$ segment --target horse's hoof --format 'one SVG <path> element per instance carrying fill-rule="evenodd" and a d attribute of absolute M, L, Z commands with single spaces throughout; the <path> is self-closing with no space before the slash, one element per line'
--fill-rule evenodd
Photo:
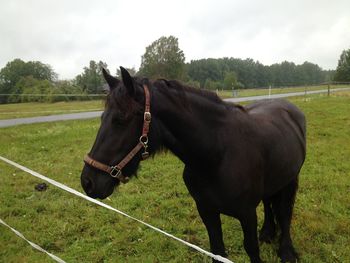
<path fill-rule="evenodd" d="M 276 231 L 271 229 L 264 228 L 263 230 L 262 228 L 259 234 L 259 240 L 262 242 L 269 243 L 273 243 L 271 242 L 275 239 L 276 235 Z"/>
<path fill-rule="evenodd" d="M 260 259 L 257 259 L 251 260 L 251 263 L 266 263 L 263 261 L 259 258 Z"/>
<path fill-rule="evenodd" d="M 278 254 L 281 259 L 281 262 L 284 263 L 288 263 L 286 262 L 292 263 L 296 263 L 298 260 L 298 255 L 295 251 L 293 247 L 287 247 L 283 248 L 280 248 Z"/>

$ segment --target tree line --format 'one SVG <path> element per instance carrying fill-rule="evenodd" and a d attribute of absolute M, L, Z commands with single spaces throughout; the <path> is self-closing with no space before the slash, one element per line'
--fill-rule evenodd
<path fill-rule="evenodd" d="M 178 39 L 173 36 L 159 38 L 147 47 L 145 53 L 142 57 L 140 71 L 136 74 L 153 78 L 171 78 L 180 80 L 198 88 L 215 89 L 252 88 L 294 86 L 319 84 L 331 81 L 350 81 L 350 49 L 343 51 L 336 70 L 324 70 L 316 64 L 307 61 L 299 65 L 292 62 L 285 61 L 281 63 L 276 63 L 272 65 L 265 65 L 250 58 L 242 59 L 229 57 L 219 58 L 208 58 L 190 61 L 189 63 L 185 63 L 185 56 L 182 50 L 179 48 Z"/>
<path fill-rule="evenodd" d="M 305 62 L 299 66 L 294 63 L 286 61 L 268 66 L 262 64 L 258 61 L 252 59 L 220 58 L 218 59 L 204 59 L 192 61 L 186 65 L 189 79 L 198 82 L 200 88 L 217 89 L 250 88 L 274 87 L 294 86 L 318 84 L 332 80 L 333 71 L 327 71 L 323 70 L 317 65 L 309 62 Z M 231 75 L 232 82 L 227 81 Z"/>
<path fill-rule="evenodd" d="M 36 102 L 50 102 L 74 100 L 81 100 L 88 99 L 88 94 L 102 93 L 104 82 L 101 69 L 103 67 L 107 68 L 107 63 L 90 61 L 89 66 L 83 68 L 83 72 L 70 80 L 59 80 L 57 74 L 50 65 L 37 61 L 30 61 L 26 62 L 20 59 L 16 59 L 7 63 L 5 67 L 0 70 L 0 103 Z M 69 96 L 77 94 L 81 96 Z"/>
<path fill-rule="evenodd" d="M 294 86 L 318 84 L 330 81 L 350 81 L 350 49 L 343 51 L 338 62 L 337 70 L 324 70 L 316 64 L 308 62 L 298 65 L 292 62 L 285 61 L 271 65 L 265 65 L 250 58 L 244 59 L 224 57 L 215 59 L 210 58 L 195 60 L 185 63 L 185 55 L 179 46 L 178 39 L 173 36 L 165 37 L 163 36 L 149 45 L 141 59 L 141 65 L 139 71 L 134 68 L 127 69 L 133 75 L 142 76 L 154 79 L 159 78 L 176 79 L 195 87 L 209 89 L 230 89 L 249 88 Z M 102 68 L 108 69 L 108 65 L 104 62 L 91 60 L 81 73 L 71 80 L 59 80 L 57 74 L 50 65 L 37 61 L 30 61 L 26 62 L 20 59 L 15 59 L 6 64 L 0 71 L 0 103 L 9 103 L 33 101 L 54 101 L 78 99 L 84 99 L 84 97 L 64 96 L 71 94 L 102 94 L 105 90 L 105 85 L 102 73 Z M 120 72 L 117 68 L 113 74 L 120 76 Z M 30 94 L 35 94 L 35 96 L 25 96 Z"/>

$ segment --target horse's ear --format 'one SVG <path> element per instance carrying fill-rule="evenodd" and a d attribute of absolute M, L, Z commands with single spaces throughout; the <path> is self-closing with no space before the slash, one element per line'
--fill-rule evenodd
<path fill-rule="evenodd" d="M 117 88 L 117 86 L 120 81 L 116 78 L 112 76 L 107 72 L 105 68 L 102 68 L 102 71 L 104 78 L 108 84 L 110 88 L 110 90 L 114 89 L 116 86 Z"/>
<path fill-rule="evenodd" d="M 136 96 L 135 95 L 135 90 L 134 81 L 132 77 L 131 77 L 129 73 L 125 68 L 121 67 L 120 68 L 121 74 L 123 83 L 125 87 L 127 90 L 128 94 L 132 97 Z"/>

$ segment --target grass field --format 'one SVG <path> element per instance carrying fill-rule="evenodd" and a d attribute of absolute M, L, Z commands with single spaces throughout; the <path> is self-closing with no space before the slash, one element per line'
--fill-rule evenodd
<path fill-rule="evenodd" d="M 210 259 L 137 223 L 103 208 L 98 207 L 50 185 L 47 191 L 40 192 L 34 191 L 34 186 L 41 181 L 12 167 L 0 162 L 0 218 L 21 232 L 32 241 L 69 262 L 211 262 Z M 350 92 L 341 92 L 331 96 L 312 96 L 306 100 L 299 98 L 292 100 L 305 112 L 308 122 L 308 144 L 307 159 L 300 175 L 300 181 L 292 227 L 292 234 L 295 246 L 300 255 L 300 262 L 350 262 Z M 208 250 L 209 244 L 206 231 L 196 211 L 194 202 L 189 195 L 182 180 L 182 163 L 170 153 L 165 153 L 143 163 L 137 178 L 133 178 L 128 184 L 122 186 L 105 202 L 117 208 Z M 99 120 L 73 121 L 28 125 L 0 129 L 0 155 L 6 157 L 78 190 L 82 191 L 79 180 L 83 155 L 89 151 L 99 126 Z M 33 249 L 7 229 L 0 225 L 0 262 L 52 262 L 47 256 Z M 230 259 L 237 263 L 248 261 L 242 242 L 242 230 L 237 220 L 222 215 L 225 243 Z M 262 259 L 266 262 L 280 262 L 276 256 L 277 242 L 271 245 L 261 244 Z M 262 210 L 259 206 L 259 228 L 262 223 Z"/>
<path fill-rule="evenodd" d="M 6 104 L 0 105 L 0 120 L 3 119 L 20 118 L 38 116 L 43 116 L 54 115 L 58 114 L 79 112 L 86 111 L 94 111 L 103 109 L 104 105 L 102 100 L 92 100 L 90 101 L 75 101 L 67 102 L 45 103 L 26 103 L 10 104 Z"/>
<path fill-rule="evenodd" d="M 280 94 L 298 92 L 306 92 L 318 90 L 323 90 L 328 88 L 328 86 L 326 85 L 316 85 L 314 86 L 306 86 L 294 87 L 276 88 L 272 88 L 271 90 L 271 94 Z M 244 89 L 238 90 L 238 92 L 236 97 L 246 97 L 253 96 L 268 95 L 269 91 L 268 87 L 263 89 Z M 232 91 L 219 91 L 218 93 L 220 97 L 225 98 L 231 98 L 232 96 Z M 349 88 L 350 86 L 350 85 L 330 85 L 331 90 L 332 89 L 339 88 Z"/>
<path fill-rule="evenodd" d="M 104 104 L 103 100 L 93 100 L 89 101 L 77 101 L 67 102 L 45 103 L 28 103 L 10 104 L 0 105 L 0 120 L 3 119 L 20 118 L 38 116 L 43 116 L 59 114 L 70 113 L 87 111 L 102 110 Z M 327 85 L 321 85 L 319 86 L 298 87 L 282 88 L 275 88 L 271 90 L 271 94 L 275 94 L 296 92 L 305 91 L 305 87 L 309 91 L 327 89 Z M 264 95 L 269 95 L 269 89 L 243 89 L 238 91 L 238 97 L 242 97 Z M 218 94 L 221 98 L 232 98 L 232 91 L 219 91 Z M 332 85 L 331 88 L 346 88 L 350 87 L 350 85 Z"/>

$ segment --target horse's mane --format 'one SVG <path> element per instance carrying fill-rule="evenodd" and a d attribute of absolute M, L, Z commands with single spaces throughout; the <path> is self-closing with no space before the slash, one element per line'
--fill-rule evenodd
<path fill-rule="evenodd" d="M 221 104 L 225 102 L 215 93 L 207 90 L 195 88 L 191 87 L 180 82 L 176 80 L 173 80 L 157 79 L 154 84 L 157 85 L 160 81 L 160 83 L 164 83 L 167 87 L 169 89 L 177 90 L 180 93 L 185 93 L 196 94 L 209 100 L 213 102 Z"/>
<path fill-rule="evenodd" d="M 181 103 L 186 104 L 188 103 L 188 94 L 194 94 L 209 101 L 219 105 L 223 105 L 229 108 L 235 107 L 244 110 L 243 106 L 233 103 L 229 103 L 224 101 L 214 92 L 208 90 L 196 88 L 187 85 L 180 82 L 181 81 L 174 80 L 158 79 L 154 81 L 144 78 L 135 77 L 135 82 L 142 84 L 146 84 L 149 86 L 153 86 L 157 88 L 162 92 L 167 93 L 170 97 L 171 95 L 169 91 L 174 90 L 180 95 L 176 97 L 181 100 Z M 125 89 L 114 89 L 107 95 L 105 103 L 105 107 L 112 104 L 117 104 L 121 108 L 130 108 L 130 101 L 125 101 Z"/>
<path fill-rule="evenodd" d="M 231 102 L 226 102 L 221 99 L 216 93 L 208 90 L 196 88 L 186 85 L 178 81 L 174 80 L 158 79 L 152 84 L 158 87 L 162 88 L 162 90 L 166 92 L 168 90 L 174 90 L 178 91 L 179 94 L 182 99 L 183 103 L 186 103 L 186 94 L 195 94 L 212 102 L 219 105 L 223 105 L 228 108 L 232 108 L 232 107 L 245 111 L 244 107 L 238 104 Z"/>

